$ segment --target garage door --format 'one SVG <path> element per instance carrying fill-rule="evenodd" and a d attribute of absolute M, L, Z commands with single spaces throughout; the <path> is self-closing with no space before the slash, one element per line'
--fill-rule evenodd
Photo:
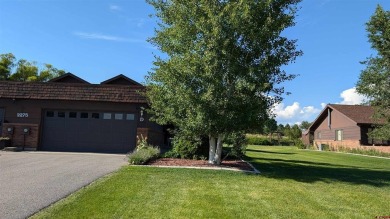
<path fill-rule="evenodd" d="M 43 132 L 41 150 L 54 151 L 94 152 L 119 153 L 126 153 L 135 149 L 136 139 L 136 124 L 135 115 L 131 113 L 121 112 L 92 112 L 72 111 L 48 110 L 44 112 Z"/>

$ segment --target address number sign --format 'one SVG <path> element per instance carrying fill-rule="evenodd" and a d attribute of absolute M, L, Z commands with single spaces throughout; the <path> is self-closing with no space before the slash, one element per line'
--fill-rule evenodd
<path fill-rule="evenodd" d="M 29 117 L 29 114 L 27 113 L 17 113 L 17 117 L 20 118 L 25 118 Z"/>

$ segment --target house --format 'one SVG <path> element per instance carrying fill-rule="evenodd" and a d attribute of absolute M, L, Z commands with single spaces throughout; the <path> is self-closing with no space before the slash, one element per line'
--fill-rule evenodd
<path fill-rule="evenodd" d="M 146 98 L 142 94 L 146 87 L 123 75 L 118 75 L 99 84 L 91 84 L 69 72 L 48 82 L 22 82 L 0 81 L 0 136 L 11 138 L 13 147 L 22 147 L 27 150 L 62 151 L 89 152 L 127 153 L 136 147 L 137 135 L 147 137 L 149 142 L 154 145 L 164 145 L 164 129 L 156 123 L 149 121 L 149 116 L 145 110 L 148 106 Z"/>
<path fill-rule="evenodd" d="M 368 134 L 375 126 L 377 124 L 372 117 L 374 113 L 374 109 L 370 106 L 354 105 L 350 105 L 328 104 L 314 121 L 307 131 L 303 134 L 302 139 L 306 144 L 312 144 L 317 148 L 325 144 L 336 150 L 339 147 L 358 148 L 365 149 L 374 149 L 387 152 L 390 152 L 390 140 L 378 140 L 370 138 Z"/>

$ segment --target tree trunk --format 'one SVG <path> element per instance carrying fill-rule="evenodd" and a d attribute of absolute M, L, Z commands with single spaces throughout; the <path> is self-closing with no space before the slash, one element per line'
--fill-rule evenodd
<path fill-rule="evenodd" d="M 216 144 L 216 139 L 210 135 L 209 138 L 209 161 L 207 161 L 211 164 L 215 164 L 215 160 Z"/>
<path fill-rule="evenodd" d="M 217 146 L 215 155 L 214 164 L 219 165 L 221 164 L 222 150 L 224 136 L 222 135 L 218 135 L 217 144 Z"/>

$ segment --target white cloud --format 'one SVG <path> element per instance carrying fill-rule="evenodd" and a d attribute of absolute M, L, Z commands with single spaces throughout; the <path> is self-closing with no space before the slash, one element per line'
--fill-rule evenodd
<path fill-rule="evenodd" d="M 318 115 L 321 110 L 321 109 L 316 108 L 313 106 L 309 106 L 301 107 L 299 103 L 295 101 L 292 105 L 286 106 L 282 103 L 275 105 L 273 112 L 275 113 L 277 122 L 281 124 L 287 124 L 285 123 L 294 124 L 298 124 L 303 121 L 311 121 Z"/>
<path fill-rule="evenodd" d="M 98 33 L 94 33 L 78 32 L 74 32 L 73 35 L 75 35 L 81 38 L 86 39 L 104 40 L 109 41 L 123 42 L 138 43 L 145 42 L 145 40 L 136 39 L 126 38 L 109 35 L 102 34 Z"/>
<path fill-rule="evenodd" d="M 276 104 L 274 107 L 273 112 L 276 116 L 276 119 L 279 124 L 299 124 L 303 121 L 309 121 L 309 122 L 313 121 L 326 106 L 326 103 L 320 103 L 321 107 L 317 108 L 314 106 L 307 106 L 301 107 L 299 102 L 295 102 L 291 105 L 285 106 L 284 103 Z M 363 103 L 365 100 L 364 96 L 357 93 L 355 87 L 342 91 L 340 96 L 343 100 L 337 104 L 355 105 Z"/>
<path fill-rule="evenodd" d="M 365 99 L 365 97 L 361 95 L 356 92 L 356 88 L 354 87 L 343 91 L 340 95 L 340 97 L 344 100 L 340 102 L 340 104 L 353 105 L 355 105 L 363 103 Z"/>
<path fill-rule="evenodd" d="M 110 10 L 113 11 L 121 11 L 122 9 L 120 6 L 112 4 L 110 4 L 109 7 Z"/>

